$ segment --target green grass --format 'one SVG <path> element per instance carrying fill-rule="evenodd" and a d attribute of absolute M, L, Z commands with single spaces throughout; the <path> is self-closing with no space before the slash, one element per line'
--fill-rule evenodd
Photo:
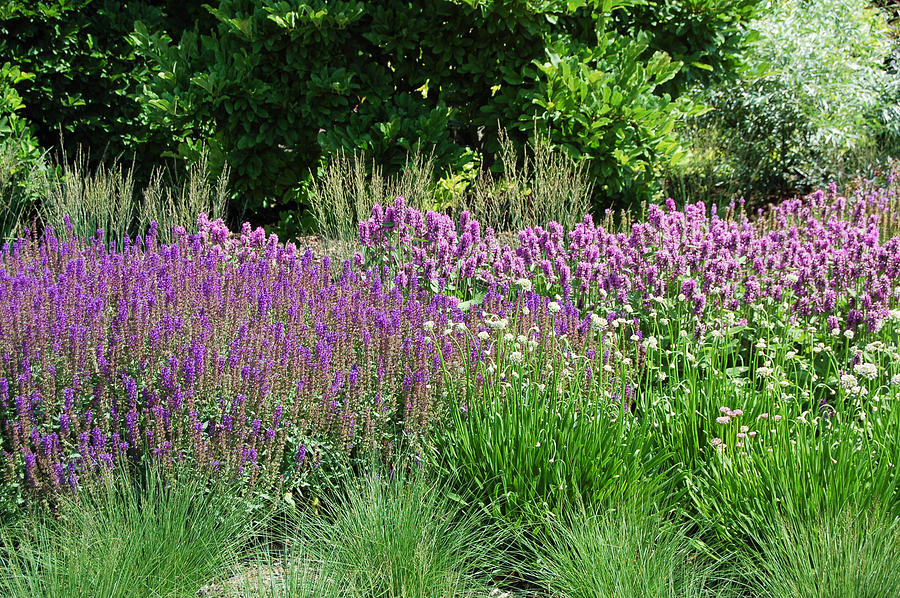
<path fill-rule="evenodd" d="M 645 497 L 635 494 L 630 498 L 616 503 L 616 507 L 593 512 L 575 509 L 561 516 L 549 516 L 546 524 L 547 534 L 530 543 L 537 567 L 533 573 L 534 579 L 552 596 L 564 596 L 568 598 L 593 598 L 603 596 L 655 598 L 700 598 L 706 596 L 735 596 L 737 586 L 721 573 L 721 566 L 693 543 L 686 527 L 655 511 Z"/>
<path fill-rule="evenodd" d="M 12 598 L 159 598 L 195 595 L 200 588 L 224 574 L 239 557 L 241 549 L 250 538 L 253 527 L 239 498 L 225 488 L 209 489 L 204 483 L 187 475 L 178 475 L 171 479 L 152 470 L 143 484 L 132 483 L 126 475 L 118 475 L 94 488 L 84 488 L 77 497 L 64 499 L 57 514 L 44 513 L 31 516 L 5 530 L 0 538 L 0 595 Z"/>
<path fill-rule="evenodd" d="M 503 559 L 496 535 L 487 530 L 485 520 L 477 513 L 462 513 L 449 501 L 443 488 L 427 481 L 421 471 L 405 472 L 398 468 L 386 475 L 371 474 L 352 483 L 337 496 L 326 514 L 316 515 L 307 510 L 296 513 L 287 529 L 284 578 L 267 590 L 269 595 L 299 598 L 342 596 L 350 598 L 466 598 L 488 595 L 488 573 Z"/>
<path fill-rule="evenodd" d="M 451 422 L 436 442 L 438 462 L 462 498 L 489 509 L 508 521 L 527 522 L 545 511 L 557 511 L 560 507 L 573 502 L 600 504 L 638 486 L 659 485 L 664 455 L 655 449 L 652 429 L 626 413 L 621 413 L 603 403 L 588 401 L 588 397 L 569 394 L 553 384 L 541 389 L 536 384 L 522 385 L 513 384 L 507 388 L 499 387 L 470 402 L 467 410 L 454 409 Z"/>
<path fill-rule="evenodd" d="M 766 530 L 756 539 L 760 547 L 756 554 L 747 550 L 743 559 L 748 575 L 757 587 L 759 595 L 774 598 L 878 598 L 900 595 L 900 518 L 873 507 L 860 512 L 852 509 L 809 519 L 785 518 L 772 520 Z"/>

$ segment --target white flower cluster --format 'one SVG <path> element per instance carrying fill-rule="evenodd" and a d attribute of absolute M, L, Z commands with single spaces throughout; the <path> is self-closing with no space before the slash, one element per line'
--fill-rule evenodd
<path fill-rule="evenodd" d="M 858 382 L 856 376 L 849 374 L 843 374 L 840 378 L 840 382 L 842 387 L 846 390 L 850 390 L 858 386 Z"/>
<path fill-rule="evenodd" d="M 774 372 L 773 368 L 764 366 L 757 368 L 756 373 L 759 378 L 766 378 L 771 377 Z"/>
<path fill-rule="evenodd" d="M 502 330 L 507 328 L 509 324 L 507 318 L 497 318 L 495 319 L 489 320 L 485 323 L 491 328 L 497 330 Z"/>
<path fill-rule="evenodd" d="M 857 375 L 861 377 L 869 380 L 873 380 L 877 377 L 878 373 L 878 369 L 877 365 L 870 363 L 860 363 L 854 366 L 854 371 Z"/>
<path fill-rule="evenodd" d="M 531 291 L 533 287 L 532 282 L 528 279 L 524 278 L 520 278 L 515 283 L 521 290 L 526 291 Z"/>
<path fill-rule="evenodd" d="M 840 378 L 841 385 L 849 394 L 854 395 L 862 396 L 866 395 L 868 391 L 865 387 L 860 385 L 856 377 L 852 374 L 843 374 Z"/>
<path fill-rule="evenodd" d="M 870 353 L 873 353 L 885 350 L 886 346 L 882 341 L 876 341 L 868 343 L 865 347 L 865 350 Z"/>

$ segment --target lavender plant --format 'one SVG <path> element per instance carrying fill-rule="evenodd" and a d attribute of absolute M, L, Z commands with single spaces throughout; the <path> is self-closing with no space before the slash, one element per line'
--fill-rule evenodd
<path fill-rule="evenodd" d="M 178 231 L 175 243 L 159 244 L 153 229 L 146 238 L 125 239 L 123 250 L 108 247 L 98 238 L 80 239 L 69 230 L 8 244 L 1 253 L 0 309 L 7 324 L 0 331 L 0 417 L 4 487 L 11 501 L 77 487 L 81 477 L 125 463 L 147 459 L 192 464 L 197 470 L 280 491 L 300 488 L 323 462 L 392 454 L 395 443 L 421 448 L 429 430 L 464 389 L 444 383 L 444 371 L 464 370 L 484 360 L 494 342 L 466 332 L 492 330 L 494 320 L 516 317 L 512 328 L 542 350 L 551 350 L 558 334 L 583 351 L 595 346 L 588 320 L 572 307 L 554 310 L 536 294 L 512 302 L 501 289 L 486 296 L 484 306 L 467 309 L 457 299 L 402 285 L 386 271 L 354 271 L 348 262 L 339 277 L 332 279 L 330 261 L 314 262 L 312 256 L 248 226 L 239 234 L 231 234 L 221 222 L 201 218 L 197 235 Z M 478 383 L 489 386 L 498 382 L 489 378 Z"/>

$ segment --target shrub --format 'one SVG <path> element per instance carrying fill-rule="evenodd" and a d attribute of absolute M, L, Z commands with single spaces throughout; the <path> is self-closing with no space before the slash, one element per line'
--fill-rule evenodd
<path fill-rule="evenodd" d="M 635 40 L 616 32 L 608 20 L 610 12 L 621 11 L 620 24 L 627 29 L 628 2 L 497 2 L 485 0 L 431 0 L 427 2 L 282 2 L 222 0 L 209 10 L 217 22 L 213 28 L 174 37 L 140 24 L 132 38 L 143 56 L 153 57 L 158 76 L 142 96 L 146 116 L 185 139 L 208 139 L 235 168 L 237 189 L 251 200 L 249 207 L 262 219 L 290 218 L 312 167 L 338 151 L 364 152 L 390 175 L 403 165 L 410 150 L 432 150 L 437 171 L 458 171 L 471 162 L 473 153 L 488 155 L 499 150 L 496 123 L 509 128 L 520 148 L 538 121 L 551 129 L 550 138 L 573 159 L 589 159 L 587 170 L 599 179 L 595 200 L 630 202 L 648 192 L 650 166 L 674 152 L 673 124 L 689 106 L 674 102 L 658 88 L 677 74 L 681 66 L 635 31 Z M 721 18 L 708 11 L 685 32 L 685 56 L 714 62 L 711 50 L 696 47 L 686 38 L 702 29 L 715 38 L 744 17 L 743 9 L 727 9 Z"/>
<path fill-rule="evenodd" d="M 644 57 L 655 51 L 664 52 L 684 66 L 672 79 L 661 86 L 661 92 L 677 97 L 693 86 L 705 87 L 717 82 L 728 81 L 739 68 L 740 56 L 751 33 L 748 29 L 749 23 L 766 8 L 764 0 L 654 0 L 646 2 L 635 2 L 625 11 L 613 12 L 612 19 L 615 30 L 629 37 L 646 34 L 649 52 Z"/>
<path fill-rule="evenodd" d="M 0 68 L 0 239 L 6 240 L 18 233 L 20 224 L 34 216 L 35 202 L 46 190 L 46 168 L 40 148 L 33 134 L 33 127 L 21 113 L 25 105 L 16 89 L 17 85 L 33 77 L 33 73 L 23 72 L 19 67 L 6 62 Z"/>
<path fill-rule="evenodd" d="M 738 180 L 738 192 L 759 196 L 790 189 L 803 190 L 854 174 L 857 169 L 869 166 L 879 154 L 896 149 L 900 122 L 898 115 L 900 80 L 886 69 L 893 44 L 884 14 L 864 0 L 840 0 L 789 2 L 777 0 L 752 23 L 758 37 L 747 47 L 739 79 L 700 92 L 700 97 L 715 109 L 698 119 L 699 129 L 711 129 L 721 147 L 707 159 L 728 164 L 732 172 L 723 175 Z"/>
<path fill-rule="evenodd" d="M 169 132 L 156 129 L 142 117 L 136 95 L 154 76 L 143 59 L 129 45 L 127 35 L 132 32 L 135 19 L 178 32 L 193 26 L 193 22 L 166 17 L 169 11 L 174 18 L 184 13 L 168 2 L 145 0 L 124 4 L 111 0 L 84 0 L 32 1 L 13 0 L 4 3 L 0 13 L 0 53 L 30 77 L 15 84 L 22 101 L 21 115 L 31 123 L 35 137 L 45 149 L 56 147 L 61 135 L 70 149 L 90 148 L 91 170 L 106 159 L 133 158 L 138 167 L 139 180 L 144 182 L 164 151 L 176 149 L 177 143 Z"/>
<path fill-rule="evenodd" d="M 537 59 L 527 72 L 538 82 L 524 97 L 539 108 L 534 113 L 528 112 L 518 118 L 520 128 L 530 127 L 535 120 L 541 128 L 550 128 L 550 140 L 575 159 L 588 158 L 588 171 L 595 180 L 599 197 L 604 200 L 594 208 L 615 206 L 632 208 L 649 197 L 654 176 L 654 168 L 661 160 L 672 159 L 680 149 L 672 132 L 677 121 L 696 109 L 684 98 L 676 103 L 657 89 L 681 70 L 681 63 L 673 62 L 667 54 L 656 52 L 646 60 L 642 58 L 649 47 L 642 36 L 635 40 L 601 32 L 589 43 L 574 47 L 550 46 L 545 60 Z"/>
<path fill-rule="evenodd" d="M 146 120 L 136 97 L 153 76 L 145 60 L 134 52 L 127 38 L 138 19 L 177 34 L 200 23 L 205 12 L 155 0 L 122 3 L 109 0 L 70 0 L 26 2 L 14 0 L 0 7 L 0 53 L 11 61 L 0 72 L 0 145 L 3 155 L 3 205 L 0 209 L 0 235 L 6 238 L 18 219 L 29 223 L 39 215 L 61 230 L 63 214 L 68 213 L 80 235 L 93 235 L 99 226 L 120 240 L 126 232 L 136 234 L 137 201 L 133 186 L 148 187 L 158 196 L 164 196 L 175 183 L 162 184 L 162 157 L 178 148 L 180 140 Z M 170 224 L 193 226 L 200 211 L 178 206 L 176 212 L 193 212 L 185 223 L 156 197 L 144 202 L 143 215 L 159 221 L 163 237 L 168 238 Z M 209 163 L 201 142 L 189 148 L 190 161 L 205 170 Z M 59 150 L 52 173 L 40 158 L 52 148 Z M 181 180 L 197 176 L 179 164 L 170 170 Z M 217 178 L 224 168 L 220 161 L 209 178 Z M 177 192 L 171 199 L 178 205 Z"/>

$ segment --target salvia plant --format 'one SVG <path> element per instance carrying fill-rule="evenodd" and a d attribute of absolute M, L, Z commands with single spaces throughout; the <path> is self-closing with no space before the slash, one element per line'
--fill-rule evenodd
<path fill-rule="evenodd" d="M 149 458 L 175 463 L 188 462 L 201 470 L 267 488 L 298 485 L 325 460 L 392 454 L 396 442 L 415 448 L 460 390 L 442 385 L 445 372 L 472 371 L 474 382 L 476 365 L 517 352 L 501 336 L 508 333 L 525 338 L 530 351 L 561 351 L 562 338 L 580 354 L 590 353 L 588 369 L 597 373 L 609 356 L 587 318 L 569 304 L 563 309 L 532 292 L 515 296 L 504 288 L 493 289 L 477 307 L 412 286 L 387 270 L 354 271 L 348 262 L 335 279 L 328 258 L 318 263 L 310 255 L 246 225 L 240 234 L 231 234 L 221 222 L 201 218 L 196 235 L 177 227 L 173 244 L 159 243 L 153 226 L 145 238 L 125 239 L 121 251 L 98 236 L 86 239 L 49 229 L 39 238 L 26 238 L 4 246 L 0 259 L 0 305 L 4 324 L 0 330 L 0 416 L 4 481 L 19 502 L 24 495 L 76 488 L 82 475 Z M 479 375 L 478 385 L 503 384 L 501 375 Z"/>

